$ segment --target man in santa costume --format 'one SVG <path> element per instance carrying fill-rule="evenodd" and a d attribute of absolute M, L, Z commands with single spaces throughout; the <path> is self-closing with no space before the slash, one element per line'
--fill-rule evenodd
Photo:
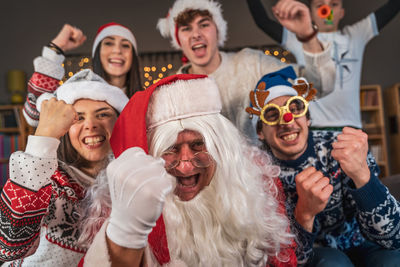
<path fill-rule="evenodd" d="M 103 176 L 98 178 L 99 184 L 108 182 L 108 186 L 100 186 L 91 193 L 93 205 L 110 214 L 95 237 L 85 257 L 81 262 L 81 266 L 163 266 L 296 266 L 295 247 L 292 234 L 288 232 L 289 222 L 284 212 L 278 179 L 280 168 L 271 164 L 268 156 L 256 148 L 248 145 L 243 137 L 231 122 L 221 115 L 221 98 L 216 83 L 205 75 L 181 74 L 167 77 L 146 90 L 135 94 L 121 114 L 114 128 L 111 144 L 116 159 L 110 164 Z M 88 223 L 103 220 L 89 210 Z M 103 203 L 108 194 L 111 200 L 111 213 Z"/>

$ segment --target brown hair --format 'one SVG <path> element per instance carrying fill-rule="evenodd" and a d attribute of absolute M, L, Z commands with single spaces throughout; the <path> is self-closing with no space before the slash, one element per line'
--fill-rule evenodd
<path fill-rule="evenodd" d="M 132 62 L 131 67 L 127 74 L 126 85 L 125 83 L 126 89 L 126 94 L 128 98 L 132 97 L 134 93 L 138 91 L 142 91 L 143 89 L 141 82 L 139 58 L 136 53 L 135 47 L 131 44 L 132 50 Z M 92 60 L 92 64 L 93 72 L 99 75 L 104 79 L 107 80 L 107 74 L 104 69 L 101 62 L 100 55 L 100 51 L 104 38 L 97 47 L 94 56 Z"/>
<path fill-rule="evenodd" d="M 57 150 L 57 159 L 69 165 L 71 165 L 79 169 L 84 168 L 90 168 L 92 163 L 81 156 L 76 150 L 73 146 L 70 140 L 69 134 L 68 131 L 65 135 L 60 138 L 60 144 Z M 121 114 L 114 108 L 113 107 L 114 112 L 115 112 L 117 117 Z"/>
<path fill-rule="evenodd" d="M 189 24 L 198 16 L 208 17 L 212 19 L 212 15 L 211 14 L 208 10 L 188 9 L 183 12 L 180 13 L 175 19 L 175 23 L 179 29 L 180 26 L 184 26 Z"/>
<path fill-rule="evenodd" d="M 82 168 L 89 168 L 91 163 L 82 157 L 75 149 L 72 145 L 68 133 L 65 134 L 65 135 L 60 138 L 60 144 L 58 149 L 57 152 L 58 159 L 69 165 L 71 165 L 79 169 Z"/>

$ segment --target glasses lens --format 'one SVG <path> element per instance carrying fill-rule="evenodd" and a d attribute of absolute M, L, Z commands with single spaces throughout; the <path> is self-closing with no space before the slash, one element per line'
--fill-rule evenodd
<path fill-rule="evenodd" d="M 274 107 L 268 107 L 264 112 L 264 119 L 269 122 L 275 122 L 279 120 L 280 112 L 278 108 Z"/>
<path fill-rule="evenodd" d="M 166 170 L 170 170 L 177 167 L 180 163 L 182 161 L 190 161 L 195 167 L 200 168 L 205 168 L 211 165 L 212 159 L 210 155 L 206 152 L 202 151 L 203 152 L 198 152 L 194 154 L 193 158 L 192 158 L 188 160 L 184 160 L 178 159 L 178 157 L 177 153 L 173 152 L 164 152 L 161 157 L 165 160 L 165 166 Z"/>
<path fill-rule="evenodd" d="M 177 159 L 177 154 L 173 152 L 164 152 L 161 156 L 165 161 L 165 167 L 168 171 L 169 170 L 176 167 L 178 165 L 179 161 Z"/>
<path fill-rule="evenodd" d="M 289 104 L 288 105 L 290 112 L 294 115 L 301 115 L 305 110 L 305 104 L 303 100 L 301 99 L 296 98 L 296 99 L 291 100 Z"/>
<path fill-rule="evenodd" d="M 197 152 L 194 157 L 193 157 L 191 161 L 194 166 L 200 168 L 205 168 L 209 166 L 210 166 L 212 160 L 210 155 L 209 154 L 209 153 L 203 151 L 201 152 Z"/>

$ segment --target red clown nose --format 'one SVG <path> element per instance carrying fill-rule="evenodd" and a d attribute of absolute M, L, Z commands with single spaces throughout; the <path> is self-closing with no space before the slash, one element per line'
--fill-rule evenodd
<path fill-rule="evenodd" d="M 283 120 L 287 123 L 291 121 L 293 118 L 293 114 L 291 113 L 285 113 L 283 116 Z"/>
<path fill-rule="evenodd" d="M 331 9 L 329 5 L 323 5 L 319 7 L 317 12 L 319 17 L 322 18 L 326 18 L 330 15 L 331 11 Z"/>

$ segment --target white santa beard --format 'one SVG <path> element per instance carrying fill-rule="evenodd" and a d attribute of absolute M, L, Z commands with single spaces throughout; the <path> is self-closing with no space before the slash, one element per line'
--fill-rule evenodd
<path fill-rule="evenodd" d="M 279 167 L 272 165 L 269 156 L 255 147 L 251 147 L 232 124 L 220 114 L 215 114 L 188 118 L 177 121 L 171 121 L 154 128 L 149 134 L 150 154 L 157 156 L 174 144 L 178 135 L 182 128 L 199 132 L 204 138 L 208 151 L 215 161 L 217 166 L 215 174 L 209 186 L 201 191 L 198 196 L 188 202 L 182 203 L 175 195 L 168 195 L 163 212 L 171 260 L 174 264 L 179 259 L 186 262 L 187 266 L 264 266 L 268 255 L 275 255 L 279 252 L 282 245 L 287 246 L 291 244 L 293 235 L 281 229 L 288 229 L 289 222 L 286 217 L 278 212 L 278 203 L 276 199 L 278 191 L 273 179 L 279 175 Z"/>
<path fill-rule="evenodd" d="M 179 259 L 183 261 L 189 266 L 264 266 L 268 256 L 261 250 L 266 250 L 264 241 L 265 233 L 260 233 L 260 225 L 265 224 L 261 221 L 264 216 L 259 216 L 258 222 L 253 222 L 249 223 L 249 220 L 244 220 L 242 216 L 249 216 L 256 220 L 249 207 L 253 204 L 257 207 L 266 200 L 261 193 L 257 201 L 258 203 L 253 203 L 254 195 L 244 200 L 242 194 L 233 194 L 225 187 L 219 186 L 215 179 L 193 199 L 189 201 L 180 201 L 177 196 L 169 196 L 166 201 L 163 214 L 165 221 L 169 248 L 172 260 Z M 231 210 L 234 205 L 244 212 L 239 216 Z M 251 263 L 248 256 L 250 253 L 253 258 Z M 247 190 L 237 190 L 243 193 Z M 236 206 L 241 204 L 241 208 Z M 254 246 L 258 246 L 257 250 Z"/>

